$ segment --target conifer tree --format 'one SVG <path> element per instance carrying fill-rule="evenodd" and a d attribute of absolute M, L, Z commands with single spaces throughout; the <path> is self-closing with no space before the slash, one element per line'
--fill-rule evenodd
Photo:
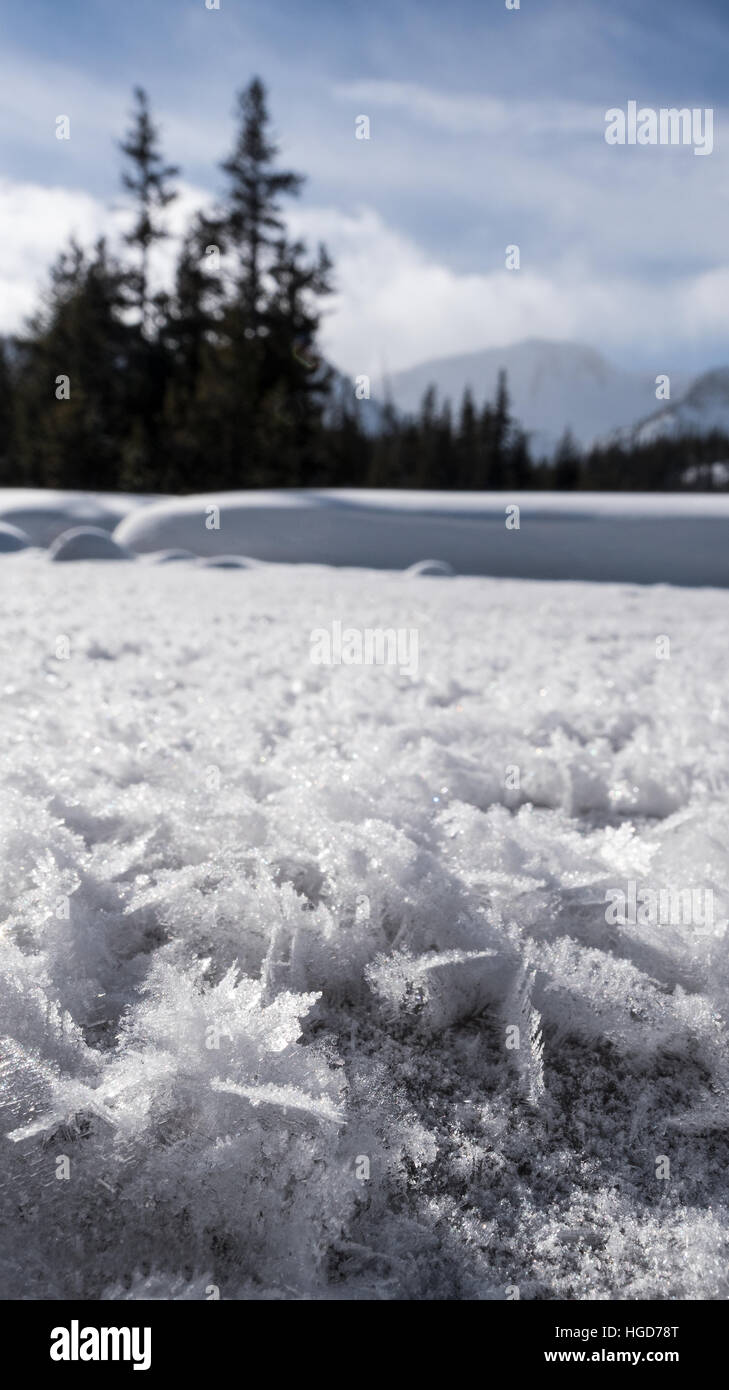
<path fill-rule="evenodd" d="M 14 447 L 14 429 L 15 411 L 13 393 L 13 383 L 10 362 L 10 352 L 8 344 L 4 339 L 0 339 L 0 486 L 8 486 L 12 481 L 12 474 Z"/>
<path fill-rule="evenodd" d="M 503 489 L 507 482 L 508 468 L 508 460 L 511 430 L 511 414 L 506 371 L 502 369 L 498 372 L 496 398 L 491 419 L 489 485 L 495 489 Z"/>
<path fill-rule="evenodd" d="M 314 261 L 308 262 L 303 244 L 287 239 L 279 200 L 298 194 L 304 180 L 299 174 L 277 168 L 278 148 L 270 133 L 265 88 L 256 77 L 238 97 L 239 128 L 233 152 L 222 165 L 229 184 L 221 222 L 224 245 L 232 271 L 234 291 L 221 320 L 225 345 L 220 362 L 228 381 L 224 452 L 230 485 L 291 485 L 304 481 L 308 469 L 318 466 L 315 441 L 319 437 L 321 402 L 328 380 L 312 348 L 319 322 L 317 299 L 330 292 L 330 262 L 323 247 Z"/>
<path fill-rule="evenodd" d="M 405 479 L 401 476 L 401 451 L 402 427 L 389 391 L 387 391 L 382 411 L 381 425 L 372 445 L 372 452 L 367 477 L 367 486 L 373 488 L 388 488 L 413 485 L 412 476 Z M 416 444 L 418 438 L 416 426 L 412 423 L 409 428 Z"/>
<path fill-rule="evenodd" d="M 512 488 L 519 490 L 533 485 L 533 469 L 529 452 L 529 441 L 528 434 L 517 426 L 513 426 L 512 431 L 508 457 L 508 485 Z"/>
<path fill-rule="evenodd" d="M 566 428 L 558 444 L 554 460 L 554 487 L 560 490 L 572 490 L 577 487 L 580 473 L 580 453 L 570 429 Z"/>
<path fill-rule="evenodd" d="M 76 488 L 112 489 L 119 485 L 119 469 L 129 417 L 129 403 L 126 397 L 126 369 L 129 360 L 130 330 L 122 321 L 124 274 L 101 237 L 90 256 L 73 240 L 53 265 L 44 303 L 17 341 L 16 404 L 16 460 L 22 480 L 35 485 Z"/>
<path fill-rule="evenodd" d="M 264 325 L 265 307 L 265 278 L 270 266 L 272 251 L 284 229 L 279 202 L 282 195 L 297 196 L 303 183 L 303 177 L 291 171 L 279 171 L 275 165 L 279 150 L 269 131 L 269 119 L 265 89 L 260 79 L 256 77 L 238 95 L 239 127 L 233 152 L 221 165 L 228 178 L 227 213 L 225 226 L 228 247 L 234 254 L 237 262 L 235 271 L 240 303 L 249 329 L 255 337 Z"/>
<path fill-rule="evenodd" d="M 410 485 L 417 488 L 430 489 L 434 487 L 437 474 L 437 455 L 438 451 L 437 430 L 438 405 L 436 387 L 431 383 L 424 392 L 417 421 L 418 437 L 418 454 L 415 474 Z"/>
<path fill-rule="evenodd" d="M 140 329 L 144 336 L 149 330 L 150 297 L 149 286 L 149 259 L 151 247 L 168 236 L 162 215 L 177 196 L 171 182 L 180 174 L 177 166 L 165 164 L 159 145 L 159 132 L 151 117 L 147 92 L 139 86 L 134 89 L 136 106 L 132 125 L 119 147 L 131 165 L 121 173 L 123 185 L 133 197 L 135 209 L 135 222 L 124 238 L 126 244 L 138 252 L 140 262 L 129 274 L 130 303 L 138 312 Z"/>
<path fill-rule="evenodd" d="M 477 414 L 471 388 L 465 387 L 461 403 L 456 436 L 454 478 L 454 487 L 467 490 L 474 487 L 478 446 L 478 427 Z"/>

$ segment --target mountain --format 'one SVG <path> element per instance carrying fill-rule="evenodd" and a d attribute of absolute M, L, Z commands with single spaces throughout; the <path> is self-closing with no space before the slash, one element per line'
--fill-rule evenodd
<path fill-rule="evenodd" d="M 714 430 L 729 434 L 729 368 L 725 367 L 711 370 L 699 376 L 675 402 L 667 403 L 660 409 L 654 411 L 622 434 L 634 442 L 643 443 L 662 437 L 693 433 L 707 434 Z"/>
<path fill-rule="evenodd" d="M 524 428 L 532 434 L 533 453 L 550 453 L 568 425 L 577 441 L 585 446 L 647 416 L 656 406 L 656 373 L 630 371 L 614 366 L 592 347 L 577 343 L 530 339 L 505 348 L 493 348 L 469 354 L 433 360 L 393 375 L 388 384 L 394 403 L 404 413 L 416 412 L 427 386 L 433 383 L 441 400 L 448 398 L 457 411 L 465 387 L 469 385 L 478 404 L 494 397 L 499 368 L 506 369 L 513 412 Z M 683 391 L 689 383 L 686 375 L 671 374 L 672 389 Z"/>

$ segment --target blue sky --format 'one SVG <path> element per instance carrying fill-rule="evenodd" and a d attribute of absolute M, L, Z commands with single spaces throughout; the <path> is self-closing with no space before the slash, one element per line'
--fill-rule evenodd
<path fill-rule="evenodd" d="M 292 226 L 313 240 L 325 236 L 336 259 L 339 292 L 326 319 L 323 342 L 338 364 L 353 372 L 397 369 L 427 358 L 539 336 L 585 340 L 622 365 L 691 370 L 729 359 L 729 156 L 724 146 L 729 66 L 729 13 L 719 0 L 599 3 L 594 0 L 522 0 L 518 12 L 495 0 L 449 4 L 390 0 L 251 3 L 225 0 L 212 12 L 199 0 L 25 0 L 17 7 L 4 0 L 0 62 L 0 233 L 5 248 L 0 327 L 12 327 L 30 306 L 47 260 L 71 229 L 88 238 L 122 207 L 114 142 L 125 126 L 133 83 L 146 85 L 165 133 L 166 151 L 183 168 L 185 187 L 177 216 L 221 187 L 216 165 L 231 143 L 234 92 L 256 71 L 266 82 L 285 161 L 309 176 L 305 191 L 292 213 Z M 714 150 L 702 159 L 689 147 L 607 147 L 604 112 L 631 99 L 643 106 L 694 106 L 714 108 Z M 522 255 L 518 273 L 504 270 L 505 246 L 517 243 Z M 371 139 L 355 141 L 353 121 L 362 113 L 371 119 Z M 71 117 L 71 140 L 55 140 L 55 117 Z"/>

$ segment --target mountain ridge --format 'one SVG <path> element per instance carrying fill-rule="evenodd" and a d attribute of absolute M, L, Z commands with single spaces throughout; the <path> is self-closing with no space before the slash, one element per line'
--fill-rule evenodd
<path fill-rule="evenodd" d="M 530 436 L 534 453 L 551 453 L 567 427 L 583 448 L 605 440 L 662 412 L 656 410 L 656 372 L 630 370 L 613 364 L 596 348 L 581 342 L 528 338 L 504 348 L 494 348 L 427 361 L 392 375 L 385 386 L 398 410 L 405 415 L 417 412 L 424 391 L 433 383 L 441 400 L 449 399 L 455 412 L 468 385 L 478 406 L 494 397 L 499 369 L 506 370 L 513 413 Z M 669 372 L 672 390 L 681 396 L 696 383 L 687 372 Z M 667 372 L 662 363 L 659 374 Z"/>

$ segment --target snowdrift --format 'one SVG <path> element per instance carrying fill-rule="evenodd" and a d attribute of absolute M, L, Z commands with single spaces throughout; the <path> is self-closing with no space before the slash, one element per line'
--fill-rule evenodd
<path fill-rule="evenodd" d="M 31 543 L 27 533 L 18 527 L 6 522 L 0 522 L 0 553 L 9 553 L 26 548 Z"/>
<path fill-rule="evenodd" d="M 0 526 L 5 526 L 0 551 L 18 549 L 21 542 L 49 549 L 62 534 L 85 527 L 108 532 L 123 551 L 163 562 L 195 557 L 221 568 L 265 562 L 401 570 L 413 573 L 482 575 L 500 577 L 678 584 L 682 586 L 729 587 L 729 496 L 721 494 L 673 494 L 427 493 L 366 490 L 295 490 L 236 492 L 172 498 L 17 489 L 0 491 Z M 64 559 L 88 559 L 79 540 L 64 551 Z M 98 543 L 95 558 L 110 558 L 119 553 Z"/>
<path fill-rule="evenodd" d="M 223 1298 L 434 1299 L 710 1299 L 729 1298 L 729 1001 L 727 807 L 729 792 L 728 593 L 266 566 L 203 571 L 196 564 L 54 565 L 32 548 L 2 559 L 3 739 L 0 852 L 0 1296 L 5 1298 L 204 1299 L 214 1284 Z M 418 629 L 420 668 L 312 664 L 311 632 L 337 619 L 345 625 Z M 713 894 L 713 913 L 689 920 L 606 912 L 606 901 L 687 889 Z"/>
<path fill-rule="evenodd" d="M 81 526 L 62 532 L 51 545 L 49 551 L 49 559 L 55 562 L 65 562 L 83 560 L 128 560 L 134 558 L 130 551 L 119 545 L 108 532 L 99 527 Z"/>
<path fill-rule="evenodd" d="M 242 555 L 270 562 L 305 563 L 402 570 L 432 557 L 461 574 L 515 577 L 729 586 L 729 496 L 689 494 L 466 494 L 312 490 L 224 493 L 163 500 L 129 512 L 114 532 L 117 542 L 139 553 L 183 548 L 201 556 Z"/>
<path fill-rule="evenodd" d="M 15 489 L 0 489 L 0 522 L 8 523 L 23 530 L 33 546 L 48 547 L 63 532 L 77 526 L 86 524 L 111 532 L 127 514 L 154 499 L 143 495 L 61 491 L 46 489 L 19 488 Z"/>

